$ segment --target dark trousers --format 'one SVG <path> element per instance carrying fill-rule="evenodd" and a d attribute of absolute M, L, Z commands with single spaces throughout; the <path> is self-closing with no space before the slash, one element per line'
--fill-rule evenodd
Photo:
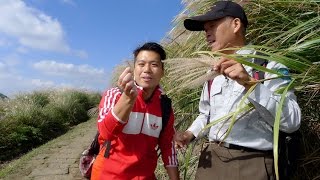
<path fill-rule="evenodd" d="M 271 180 L 275 179 L 274 170 L 273 157 L 271 152 L 253 151 L 242 150 L 234 149 L 229 149 L 215 143 L 205 143 L 202 150 L 196 175 L 196 180 Z"/>

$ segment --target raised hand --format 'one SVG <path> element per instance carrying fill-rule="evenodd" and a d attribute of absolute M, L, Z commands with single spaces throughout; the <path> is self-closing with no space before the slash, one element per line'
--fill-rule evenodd
<path fill-rule="evenodd" d="M 134 82 L 133 75 L 132 71 L 130 67 L 127 67 L 122 73 L 119 77 L 118 82 L 118 87 L 123 90 L 123 93 L 131 99 L 132 97 L 133 99 L 137 97 L 137 88 Z"/>

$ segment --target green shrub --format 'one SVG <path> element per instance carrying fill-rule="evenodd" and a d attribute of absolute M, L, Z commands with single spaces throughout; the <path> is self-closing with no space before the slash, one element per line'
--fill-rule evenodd
<path fill-rule="evenodd" d="M 1 151 L 0 157 L 0 161 L 10 160 L 10 159 L 14 158 L 22 153 L 24 153 L 39 145 L 43 143 L 42 138 L 42 134 L 39 128 L 28 125 L 22 124 L 17 125 L 15 121 L 8 120 L 4 120 L 1 122 L 0 129 L 2 134 L 1 135 L 0 141 L 1 145 L 0 147 Z"/>
<path fill-rule="evenodd" d="M 62 93 L 61 93 L 59 98 L 55 99 L 54 104 L 60 108 L 62 108 L 60 110 L 56 109 L 61 112 L 66 114 L 65 119 L 66 117 L 65 122 L 69 125 L 75 125 L 81 122 L 85 121 L 89 118 L 87 114 L 87 110 L 88 110 L 90 106 L 87 95 L 85 93 L 78 91 L 66 91 Z"/>
<path fill-rule="evenodd" d="M 28 105 L 30 106 L 25 106 L 17 107 L 14 113 L 10 114 L 8 114 L 8 118 L 15 120 L 17 124 L 21 124 L 37 127 L 41 126 L 44 122 L 44 121 L 47 117 L 44 113 L 43 115 L 42 109 L 37 107 L 33 104 Z"/>
<path fill-rule="evenodd" d="M 5 115 L 5 111 L 6 113 L 5 108 L 5 107 L 3 103 L 2 104 L 2 100 L 0 100 L 0 122 L 2 118 L 3 119 Z"/>
<path fill-rule="evenodd" d="M 88 96 L 88 100 L 90 107 L 87 109 L 90 109 L 94 107 L 98 107 L 97 106 L 99 103 L 101 99 L 101 94 L 96 92 L 97 93 L 91 93 L 86 96 Z"/>
<path fill-rule="evenodd" d="M 16 97 L 5 102 L 1 100 L 0 107 L 0 135 L 0 162 L 10 160 L 64 133 L 73 126 L 89 119 L 87 112 L 89 109 L 98 105 L 101 96 L 97 93 L 88 93 L 83 91 L 71 90 L 65 91 L 41 91 L 17 95 Z"/>
<path fill-rule="evenodd" d="M 40 128 L 43 136 L 41 137 L 46 141 L 50 140 L 60 135 L 65 133 L 69 128 L 68 123 L 66 119 L 68 119 L 68 114 L 67 116 L 66 110 L 63 109 L 57 105 L 53 104 L 48 104 L 47 106 L 42 109 L 42 113 L 47 116 L 45 117 L 47 118 L 43 119 L 43 122 L 39 128 Z"/>
<path fill-rule="evenodd" d="M 40 107 L 44 107 L 45 106 L 50 102 L 49 99 L 49 94 L 46 92 L 35 92 L 31 94 L 30 97 L 30 98 L 35 105 Z"/>
<path fill-rule="evenodd" d="M 25 103 L 32 104 L 38 107 L 43 107 L 47 105 L 50 102 L 49 95 L 50 92 L 40 91 L 36 91 L 29 94 L 21 94 L 17 96 L 16 96 L 15 100 L 20 102 L 21 103 Z"/>

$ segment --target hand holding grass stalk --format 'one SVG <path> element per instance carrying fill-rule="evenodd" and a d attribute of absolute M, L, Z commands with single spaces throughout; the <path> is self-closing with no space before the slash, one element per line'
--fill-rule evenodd
<path fill-rule="evenodd" d="M 212 80 L 218 75 L 222 74 L 236 81 L 243 86 L 248 90 L 252 85 L 258 83 L 255 79 L 251 77 L 245 69 L 242 64 L 230 58 L 222 57 L 217 57 L 200 54 L 200 58 L 180 58 L 168 59 L 164 62 L 167 63 L 168 69 L 168 75 L 172 81 L 177 82 L 173 84 L 179 84 L 173 89 L 179 91 L 186 89 L 192 89 L 197 88 L 204 84 L 207 80 Z"/>
<path fill-rule="evenodd" d="M 213 70 L 218 72 L 238 82 L 239 84 L 244 86 L 246 90 L 250 89 L 250 87 L 256 83 L 256 80 L 248 74 L 248 73 L 245 69 L 242 64 L 232 59 L 224 57 L 222 57 L 214 64 L 213 69 Z"/>
<path fill-rule="evenodd" d="M 133 75 L 132 71 L 130 67 L 127 67 L 119 77 L 118 82 L 118 87 L 123 90 L 124 94 L 131 99 L 135 99 L 137 95 L 137 88 L 135 84 L 134 83 Z"/>

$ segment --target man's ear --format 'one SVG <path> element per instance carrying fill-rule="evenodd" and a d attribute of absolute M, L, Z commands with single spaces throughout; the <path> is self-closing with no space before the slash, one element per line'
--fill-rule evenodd
<path fill-rule="evenodd" d="M 238 33 L 241 29 L 242 24 L 240 19 L 238 18 L 234 18 L 232 22 L 233 27 L 233 31 L 234 33 Z"/>

